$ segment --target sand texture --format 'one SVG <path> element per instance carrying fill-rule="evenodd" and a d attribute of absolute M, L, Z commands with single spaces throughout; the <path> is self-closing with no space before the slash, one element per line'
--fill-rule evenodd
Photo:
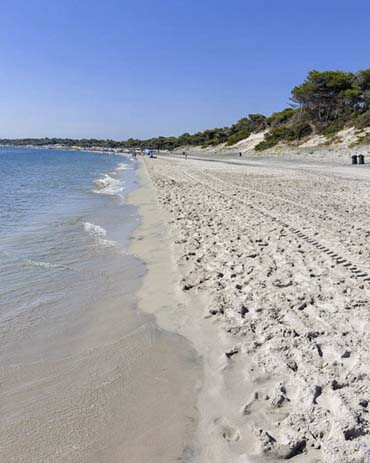
<path fill-rule="evenodd" d="M 278 461 L 285 459 L 300 462 L 357 463 L 370 461 L 369 401 L 370 397 L 370 322 L 369 301 L 370 279 L 370 169 L 365 165 L 361 171 L 350 166 L 274 162 L 232 164 L 158 157 L 145 162 L 170 232 L 176 264 L 181 276 L 177 284 L 185 298 L 195 331 L 188 330 L 188 336 L 204 359 L 204 381 L 198 404 L 200 414 L 196 461 L 217 463 Z"/>

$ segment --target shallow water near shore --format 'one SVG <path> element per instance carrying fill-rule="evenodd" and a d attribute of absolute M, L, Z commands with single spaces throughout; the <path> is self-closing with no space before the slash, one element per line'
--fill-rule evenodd
<path fill-rule="evenodd" d="M 130 239 L 140 220 L 136 208 L 126 203 L 126 196 L 137 184 L 135 163 L 125 157 L 63 151 L 2 148 L 0 152 L 1 189 L 0 222 L 0 398 L 2 405 L 2 417 L 0 427 L 0 460 L 10 462 L 26 461 L 31 462 L 172 462 L 183 455 L 183 447 L 189 442 L 194 423 L 194 387 L 198 376 L 194 352 L 184 338 L 159 329 L 153 315 L 144 314 L 137 309 L 136 292 L 141 285 L 146 271 L 145 265 L 128 252 Z"/>

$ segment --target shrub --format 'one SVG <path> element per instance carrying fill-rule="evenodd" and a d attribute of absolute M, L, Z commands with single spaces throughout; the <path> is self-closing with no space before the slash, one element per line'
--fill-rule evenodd
<path fill-rule="evenodd" d="M 354 121 L 354 126 L 359 129 L 363 129 L 367 127 L 370 127 L 370 111 L 366 111 L 358 116 Z"/>
<path fill-rule="evenodd" d="M 343 120 L 336 120 L 336 121 L 327 126 L 323 129 L 322 129 L 321 133 L 326 136 L 329 137 L 335 136 L 337 133 L 339 131 L 343 129 L 345 125 L 345 121 Z"/>
<path fill-rule="evenodd" d="M 218 138 L 214 138 L 214 139 L 209 140 L 202 145 L 204 148 L 207 147 L 212 146 L 216 146 L 222 143 L 222 140 Z"/>
<path fill-rule="evenodd" d="M 272 127 L 276 127 L 287 123 L 294 115 L 297 111 L 296 109 L 291 108 L 287 108 L 283 110 L 278 112 L 273 113 L 270 117 L 267 118 L 267 123 Z"/>
<path fill-rule="evenodd" d="M 304 122 L 300 122 L 290 127 L 284 126 L 278 127 L 273 129 L 269 132 L 265 134 L 264 140 L 258 144 L 255 148 L 256 151 L 262 151 L 272 147 L 279 143 L 281 141 L 291 141 L 298 140 L 312 133 L 312 129 L 310 125 Z"/>
<path fill-rule="evenodd" d="M 258 114 L 249 114 L 248 117 L 249 118 L 251 131 L 255 132 L 259 132 L 265 129 L 267 125 L 266 122 L 267 119 L 266 116 L 256 113 Z"/>
<path fill-rule="evenodd" d="M 227 140 L 227 144 L 228 146 L 233 145 L 238 142 L 250 136 L 251 132 L 246 130 L 242 130 L 242 131 L 237 132 L 229 136 Z"/>
<path fill-rule="evenodd" d="M 298 122 L 300 123 L 296 123 L 292 128 L 294 130 L 295 134 L 295 139 L 299 140 L 311 134 L 312 132 L 312 128 L 308 123 L 302 122 Z"/>
<path fill-rule="evenodd" d="M 255 146 L 255 151 L 262 151 L 272 147 L 279 143 L 273 140 L 263 140 Z"/>
<path fill-rule="evenodd" d="M 265 134 L 264 140 L 255 147 L 256 151 L 261 151 L 274 146 L 281 141 L 290 141 L 295 139 L 295 133 L 293 129 L 286 126 L 282 126 L 273 129 L 269 132 Z"/>

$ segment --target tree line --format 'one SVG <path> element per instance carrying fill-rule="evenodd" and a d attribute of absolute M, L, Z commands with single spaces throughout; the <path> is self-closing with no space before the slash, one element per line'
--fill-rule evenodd
<path fill-rule="evenodd" d="M 310 71 L 303 83 L 291 89 L 290 107 L 274 113 L 268 117 L 262 114 L 250 114 L 229 127 L 209 129 L 192 134 L 184 133 L 177 137 L 173 136 L 167 137 L 161 136 L 143 140 L 131 138 L 124 141 L 93 139 L 47 138 L 37 139 L 1 139 L 0 143 L 10 145 L 23 145 L 44 146 L 62 145 L 67 147 L 76 146 L 83 148 L 89 148 L 93 147 L 127 149 L 132 148 L 170 150 L 187 146 L 209 147 L 224 144 L 231 146 L 255 133 L 267 130 L 262 141 L 256 146 L 256 150 L 262 150 L 272 147 L 280 141 L 297 141 L 313 133 L 330 135 L 347 126 L 354 126 L 359 129 L 370 127 L 370 68 L 356 73 L 340 71 Z"/>

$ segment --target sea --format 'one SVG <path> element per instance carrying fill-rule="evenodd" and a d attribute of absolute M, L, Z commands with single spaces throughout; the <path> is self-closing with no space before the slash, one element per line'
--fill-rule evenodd
<path fill-rule="evenodd" d="M 183 412 L 175 413 L 179 388 L 191 388 L 193 360 L 185 340 L 158 327 L 153 316 L 141 313 L 135 296 L 146 273 L 145 264 L 129 253 L 130 241 L 140 221 L 137 209 L 127 202 L 127 195 L 138 186 L 136 161 L 126 156 L 75 151 L 2 147 L 0 153 L 0 460 L 5 463 L 22 462 L 159 462 L 174 461 L 182 455 L 171 454 L 174 450 L 168 440 L 172 423 Z"/>

